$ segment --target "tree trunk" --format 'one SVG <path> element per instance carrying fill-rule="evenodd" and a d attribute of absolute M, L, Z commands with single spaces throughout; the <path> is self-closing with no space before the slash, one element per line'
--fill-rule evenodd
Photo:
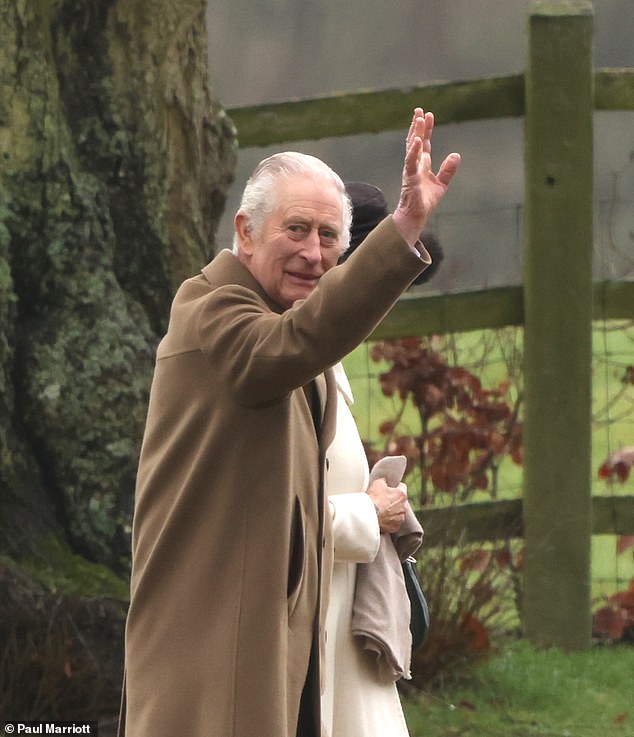
<path fill-rule="evenodd" d="M 235 164 L 235 131 L 209 89 L 204 0 L 0 0 L 0 554 L 0 580 L 11 571 L 16 581 L 31 580 L 48 608 L 52 595 L 108 596 L 125 599 L 134 480 L 156 345 L 165 326 L 172 294 L 183 278 L 196 272 L 214 253 L 214 235 Z"/>

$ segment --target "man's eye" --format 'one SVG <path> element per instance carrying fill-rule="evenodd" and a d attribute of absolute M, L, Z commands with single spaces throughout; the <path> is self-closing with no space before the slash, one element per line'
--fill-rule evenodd
<path fill-rule="evenodd" d="M 319 233 L 321 242 L 325 245 L 334 245 L 338 243 L 338 236 L 337 232 L 329 230 L 320 230 Z"/>
<path fill-rule="evenodd" d="M 291 233 L 299 235 L 306 233 L 307 229 L 305 225 L 299 224 L 289 224 L 288 229 Z"/>

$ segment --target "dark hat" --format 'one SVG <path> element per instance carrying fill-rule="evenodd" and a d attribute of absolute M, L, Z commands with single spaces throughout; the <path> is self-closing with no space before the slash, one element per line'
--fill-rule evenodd
<path fill-rule="evenodd" d="M 345 187 L 352 204 L 352 221 L 350 235 L 350 246 L 339 259 L 339 263 L 343 263 L 356 249 L 374 227 L 380 223 L 388 214 L 388 205 L 385 195 L 378 186 L 364 182 L 347 182 Z M 422 231 L 420 238 L 432 258 L 432 263 L 414 280 L 413 285 L 420 285 L 429 281 L 436 273 L 444 257 L 443 250 L 436 236 L 431 231 Z"/>
<path fill-rule="evenodd" d="M 344 185 L 352 204 L 352 221 L 350 235 L 350 246 L 340 259 L 340 263 L 346 260 L 364 239 L 372 229 L 388 215 L 388 203 L 381 189 L 374 185 L 362 182 L 349 182 Z"/>

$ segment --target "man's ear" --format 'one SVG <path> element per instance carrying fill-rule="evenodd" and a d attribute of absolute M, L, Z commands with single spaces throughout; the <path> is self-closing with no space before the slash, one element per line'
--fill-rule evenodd
<path fill-rule="evenodd" d="M 238 211 L 234 218 L 234 227 L 240 248 L 241 253 L 248 256 L 252 255 L 254 246 L 252 235 L 252 229 L 247 217 L 243 212 Z"/>

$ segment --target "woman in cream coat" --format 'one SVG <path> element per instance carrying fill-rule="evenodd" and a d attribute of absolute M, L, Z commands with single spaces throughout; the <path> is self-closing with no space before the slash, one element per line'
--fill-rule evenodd
<path fill-rule="evenodd" d="M 362 443 L 349 406 L 354 399 L 342 364 L 334 367 L 337 383 L 337 420 L 335 437 L 327 452 L 327 488 L 332 521 L 332 534 L 334 545 L 334 562 L 329 604 L 326 619 L 326 656 L 325 687 L 322 699 L 322 714 L 323 722 L 330 737 L 409 737 L 395 682 L 378 680 L 376 663 L 367 651 L 363 651 L 350 632 L 357 564 L 372 562 L 379 548 L 380 534 L 379 519 L 372 497 L 368 492 L 369 469 Z"/>

